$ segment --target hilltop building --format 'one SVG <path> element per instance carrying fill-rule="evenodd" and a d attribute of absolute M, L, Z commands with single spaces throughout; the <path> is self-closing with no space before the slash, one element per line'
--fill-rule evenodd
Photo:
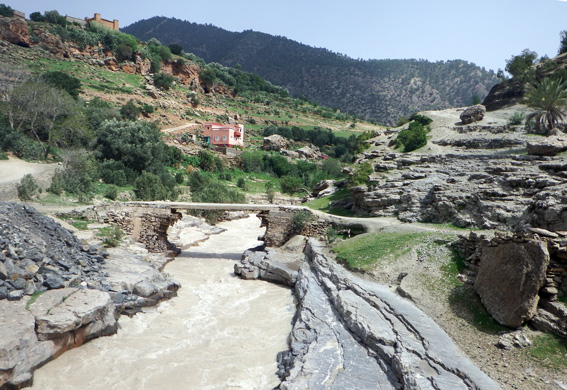
<path fill-rule="evenodd" d="M 243 147 L 244 145 L 243 139 L 244 131 L 244 126 L 239 124 L 234 124 L 204 123 L 204 142 L 219 147 L 226 147 L 231 148 L 235 146 Z"/>
<path fill-rule="evenodd" d="M 96 22 L 110 29 L 118 31 L 119 29 L 119 24 L 118 20 L 114 19 L 113 21 L 102 19 L 100 14 L 99 13 L 95 13 L 93 18 L 85 18 L 86 23 Z"/>

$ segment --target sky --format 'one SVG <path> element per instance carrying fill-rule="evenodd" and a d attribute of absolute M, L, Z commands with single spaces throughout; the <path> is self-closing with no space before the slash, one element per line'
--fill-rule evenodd
<path fill-rule="evenodd" d="M 560 32 L 567 29 L 567 0 L 478 0 L 474 1 L 452 0 L 270 0 L 95 0 L 0 0 L 15 9 L 27 13 L 57 10 L 60 14 L 83 18 L 98 12 L 106 19 L 118 19 L 121 27 L 155 16 L 166 16 L 203 24 L 211 24 L 230 31 L 252 30 L 285 37 L 315 47 L 324 48 L 357 59 L 425 59 L 430 61 L 465 60 L 495 71 L 505 68 L 507 60 L 527 49 L 537 52 L 539 56 L 555 57 L 559 48 Z"/>

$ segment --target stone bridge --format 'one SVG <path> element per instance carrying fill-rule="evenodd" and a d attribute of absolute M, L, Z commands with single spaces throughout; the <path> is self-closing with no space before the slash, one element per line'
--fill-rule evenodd
<path fill-rule="evenodd" d="M 186 213 L 197 211 L 215 210 L 225 212 L 223 219 L 235 218 L 228 213 L 240 212 L 251 213 L 256 212 L 261 221 L 261 226 L 266 227 L 266 232 L 263 238 L 266 246 L 274 247 L 281 246 L 294 234 L 300 234 L 312 237 L 325 237 L 330 226 L 338 230 L 359 231 L 373 230 L 357 220 L 352 221 L 347 218 L 332 216 L 301 206 L 266 204 L 241 204 L 174 202 L 156 201 L 154 202 L 135 202 L 115 203 L 95 206 L 69 216 L 118 225 L 136 241 L 144 244 L 149 251 L 154 252 L 176 251 L 175 246 L 169 242 L 167 232 L 170 227 Z M 303 216 L 294 218 L 296 214 L 301 212 Z"/>

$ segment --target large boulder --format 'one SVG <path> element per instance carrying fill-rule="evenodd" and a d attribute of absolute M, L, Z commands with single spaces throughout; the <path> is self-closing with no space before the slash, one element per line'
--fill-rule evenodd
<path fill-rule="evenodd" d="M 286 149 L 289 145 L 289 140 L 286 138 L 282 136 L 277 134 L 272 135 L 264 138 L 263 150 L 270 151 L 279 151 L 283 149 Z"/>
<path fill-rule="evenodd" d="M 567 150 L 567 138 L 559 136 L 554 136 L 552 137 L 546 137 L 544 138 L 531 140 L 527 142 L 527 151 L 529 155 L 548 156 L 554 156 L 561 152 Z"/>
<path fill-rule="evenodd" d="M 550 261 L 547 245 L 545 241 L 526 239 L 521 242 L 515 241 L 499 241 L 495 239 L 491 244 L 483 248 L 481 254 L 478 274 L 475 284 L 475 288 L 489 314 L 502 325 L 515 328 L 520 326 L 533 317 L 537 312 L 537 307 L 539 300 L 538 292 L 545 282 L 546 271 Z"/>
<path fill-rule="evenodd" d="M 480 105 L 475 105 L 467 108 L 461 113 L 460 117 L 462 124 L 470 124 L 479 121 L 483 119 L 486 112 L 485 106 L 478 104 Z"/>

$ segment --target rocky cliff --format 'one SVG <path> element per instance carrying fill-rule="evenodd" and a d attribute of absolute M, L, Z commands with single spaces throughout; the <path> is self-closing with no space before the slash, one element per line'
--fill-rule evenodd
<path fill-rule="evenodd" d="M 392 389 L 496 389 L 500 387 L 469 361 L 440 327 L 412 304 L 394 293 L 387 287 L 365 281 L 349 273 L 324 254 L 322 246 L 311 238 L 306 245 L 304 261 L 298 262 L 298 257 L 269 251 L 263 252 L 246 251 L 240 264 L 235 266 L 236 273 L 249 278 L 257 277 L 294 286 L 298 306 L 290 341 L 290 350 L 278 355 L 280 383 L 279 389 L 358 389 L 369 388 Z"/>

